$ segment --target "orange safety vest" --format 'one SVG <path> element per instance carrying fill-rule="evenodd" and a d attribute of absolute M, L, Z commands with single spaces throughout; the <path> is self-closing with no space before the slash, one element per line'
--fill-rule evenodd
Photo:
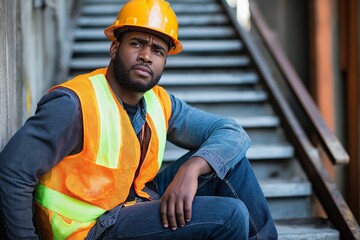
<path fill-rule="evenodd" d="M 135 191 L 139 196 L 150 199 L 149 195 L 143 191 L 146 183 L 154 179 L 162 163 L 166 141 L 166 136 L 171 110 L 171 101 L 169 96 L 163 88 L 156 86 L 143 95 L 147 106 L 146 123 L 151 133 L 147 151 L 137 176 L 134 180 L 140 160 L 141 146 L 127 114 L 112 91 L 105 77 L 107 69 L 99 69 L 88 74 L 82 75 L 51 89 L 50 91 L 59 87 L 65 87 L 75 92 L 80 99 L 83 121 L 83 148 L 80 153 L 66 157 L 47 173 L 41 177 L 35 196 L 35 214 L 40 234 L 44 239 L 84 239 L 99 217 L 109 210 L 124 202 L 133 183 Z"/>

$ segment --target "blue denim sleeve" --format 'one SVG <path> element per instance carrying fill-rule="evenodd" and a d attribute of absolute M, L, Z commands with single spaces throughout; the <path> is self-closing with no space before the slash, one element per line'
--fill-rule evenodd
<path fill-rule="evenodd" d="M 36 113 L 25 122 L 25 123 L 9 141 L 0 154 L 0 222 L 7 239 L 38 239 L 35 233 L 34 225 L 32 219 L 32 207 L 33 193 L 38 181 L 38 177 L 47 172 L 65 156 L 72 152 L 77 147 L 82 131 L 80 103 L 75 94 L 69 90 L 60 89 L 51 92 L 47 94 L 39 101 Z"/>
<path fill-rule="evenodd" d="M 242 127 L 232 119 L 203 111 L 190 106 L 183 101 L 170 94 L 172 106 L 172 112 L 169 123 L 168 140 L 178 146 L 187 149 L 198 149 L 193 156 L 198 156 L 204 158 L 211 166 L 220 178 L 223 179 L 229 170 L 245 157 L 247 151 L 250 146 L 251 142 L 249 137 Z"/>

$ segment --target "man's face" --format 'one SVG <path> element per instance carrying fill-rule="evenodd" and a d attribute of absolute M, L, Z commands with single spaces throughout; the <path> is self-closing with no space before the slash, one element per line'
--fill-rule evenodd
<path fill-rule="evenodd" d="M 160 38 L 151 34 L 142 32 L 128 32 L 123 34 L 119 47 L 114 60 L 114 72 L 115 78 L 121 87 L 127 90 L 138 93 L 143 93 L 154 87 L 159 81 L 165 66 L 168 49 L 167 44 Z"/>

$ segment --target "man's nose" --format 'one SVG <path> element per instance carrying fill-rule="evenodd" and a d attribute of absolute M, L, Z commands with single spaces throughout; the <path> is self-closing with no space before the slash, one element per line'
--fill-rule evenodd
<path fill-rule="evenodd" d="M 152 62 L 151 53 L 151 48 L 148 46 L 144 46 L 141 50 L 138 57 L 138 60 L 143 62 L 146 63 L 150 63 Z"/>

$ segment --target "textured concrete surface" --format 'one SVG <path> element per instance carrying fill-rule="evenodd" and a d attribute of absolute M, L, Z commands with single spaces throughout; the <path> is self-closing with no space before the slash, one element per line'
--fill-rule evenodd
<path fill-rule="evenodd" d="M 18 17 L 17 19 L 19 9 L 17 1 L 0 1 L 0 31 L 1 35 L 0 42 L 0 117 L 0 149 L 2 149 L 5 143 L 16 130 L 20 124 L 22 115 L 19 111 L 22 107 L 16 96 L 21 96 L 21 85 L 19 82 L 19 78 L 20 78 L 18 69 L 19 65 L 19 47 L 17 35 L 18 31 L 17 24 L 18 26 Z"/>
<path fill-rule="evenodd" d="M 38 0 L 34 1 L 24 0 L 14 0 L 10 1 L 0 1 L 0 103 L 0 152 L 8 140 L 24 122 L 25 120 L 35 112 L 36 104 L 44 93 L 59 80 L 59 76 L 66 75 L 64 67 L 66 61 L 65 57 L 70 53 L 66 49 L 70 39 L 68 34 L 71 21 L 71 14 L 73 7 L 73 0 L 64 1 L 62 0 Z"/>

